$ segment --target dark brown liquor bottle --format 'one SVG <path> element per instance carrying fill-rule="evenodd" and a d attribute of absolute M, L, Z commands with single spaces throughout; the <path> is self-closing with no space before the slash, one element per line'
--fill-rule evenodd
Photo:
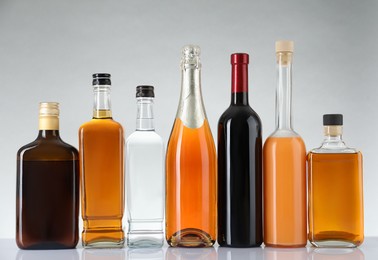
<path fill-rule="evenodd" d="M 78 241 L 79 182 L 78 150 L 62 141 L 59 135 L 59 104 L 54 102 L 40 103 L 39 110 L 39 135 L 35 141 L 20 148 L 17 154 L 17 183 L 16 206 L 16 243 L 20 249 L 55 249 L 74 248 Z"/>

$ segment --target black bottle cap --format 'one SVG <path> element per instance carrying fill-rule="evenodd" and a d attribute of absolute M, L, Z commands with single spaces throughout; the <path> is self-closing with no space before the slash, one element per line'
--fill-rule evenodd
<path fill-rule="evenodd" d="M 337 125 L 343 125 L 343 115 L 341 114 L 327 114 L 323 115 L 323 124 L 324 126 Z"/>
<path fill-rule="evenodd" d="M 136 87 L 136 97 L 155 97 L 154 92 L 154 87 L 149 85 L 140 85 Z"/>
<path fill-rule="evenodd" d="M 92 85 L 111 85 L 111 79 L 110 81 L 111 74 L 107 73 L 96 73 L 92 75 L 93 77 Z"/>

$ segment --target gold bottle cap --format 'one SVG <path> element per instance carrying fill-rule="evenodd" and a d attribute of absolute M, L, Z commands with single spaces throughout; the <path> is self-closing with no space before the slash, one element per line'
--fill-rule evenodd
<path fill-rule="evenodd" d="M 55 102 L 41 102 L 39 105 L 39 130 L 59 130 L 59 103 Z"/>
<path fill-rule="evenodd" d="M 293 53 L 294 46 L 294 42 L 293 41 L 279 40 L 281 41 L 276 41 L 275 45 L 276 53 L 281 52 L 289 52 Z"/>

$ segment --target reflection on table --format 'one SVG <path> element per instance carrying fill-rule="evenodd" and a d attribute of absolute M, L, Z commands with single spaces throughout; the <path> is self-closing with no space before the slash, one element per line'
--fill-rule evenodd
<path fill-rule="evenodd" d="M 125 250 L 123 249 L 83 249 L 82 252 L 82 260 L 124 260 L 125 258 Z"/>
<path fill-rule="evenodd" d="M 363 260 L 365 259 L 364 254 L 360 249 L 356 248 L 311 248 L 310 251 L 310 255 L 309 260 Z"/>
<path fill-rule="evenodd" d="M 262 259 L 263 254 L 263 250 L 261 247 L 251 248 L 235 248 L 223 247 L 219 247 L 217 251 L 218 253 L 218 260 L 237 260 L 241 259 L 250 260 L 257 260 Z"/>
<path fill-rule="evenodd" d="M 52 260 L 50 259 L 57 260 L 79 260 L 79 254 L 77 250 L 75 249 L 68 249 L 64 250 L 18 250 L 17 252 L 16 259 L 19 260 Z"/>
<path fill-rule="evenodd" d="M 133 249 L 129 248 L 127 251 L 127 259 L 130 260 L 164 260 L 164 253 L 162 248 L 149 248 Z"/>
<path fill-rule="evenodd" d="M 308 248 L 279 248 L 265 247 L 263 250 L 263 259 L 266 260 L 307 260 L 308 258 Z"/>
<path fill-rule="evenodd" d="M 216 248 L 210 247 L 212 248 L 198 248 L 194 249 L 190 248 L 173 248 L 169 247 L 171 248 L 167 248 L 166 256 L 165 260 L 216 260 L 217 258 L 217 253 L 215 249 Z"/>

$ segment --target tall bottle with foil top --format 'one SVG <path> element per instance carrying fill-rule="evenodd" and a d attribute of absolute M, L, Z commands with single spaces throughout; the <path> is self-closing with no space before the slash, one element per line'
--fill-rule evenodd
<path fill-rule="evenodd" d="M 111 85 L 110 74 L 103 73 L 93 75 L 94 104 L 93 111 L 93 118 L 81 126 L 79 130 L 79 150 L 81 175 L 82 215 L 84 227 L 82 234 L 82 243 L 84 247 L 122 247 L 124 243 L 124 232 L 122 226 L 122 221 L 124 210 L 124 135 L 122 126 L 117 122 L 113 120 L 112 115 L 110 99 L 110 87 Z"/>
<path fill-rule="evenodd" d="M 166 239 L 169 245 L 175 247 L 209 247 L 213 245 L 216 239 L 216 218 L 217 214 L 216 203 L 216 155 L 214 142 L 204 108 L 201 91 L 201 75 L 200 50 L 199 46 L 188 45 L 183 48 L 181 61 L 182 79 L 181 95 L 178 110 L 167 148 L 166 163 Z"/>
<path fill-rule="evenodd" d="M 59 131 L 59 104 L 55 102 L 41 102 L 39 108 L 39 133 L 36 140 L 20 148 L 17 154 L 17 182 L 16 205 L 16 242 L 19 248 L 24 249 L 60 249 L 75 248 L 79 238 L 78 229 L 79 195 L 79 172 L 78 151 L 72 146 L 62 141 Z"/>
<path fill-rule="evenodd" d="M 281 247 L 302 247 L 306 245 L 307 241 L 306 198 L 306 150 L 305 145 L 300 135 L 295 132 L 292 127 L 291 116 L 291 84 L 293 48 L 293 42 L 289 41 L 277 41 L 276 46 L 277 69 L 278 75 L 278 83 L 276 95 L 276 129 L 267 139 L 263 148 L 263 172 L 264 194 L 264 242 L 266 246 Z"/>

